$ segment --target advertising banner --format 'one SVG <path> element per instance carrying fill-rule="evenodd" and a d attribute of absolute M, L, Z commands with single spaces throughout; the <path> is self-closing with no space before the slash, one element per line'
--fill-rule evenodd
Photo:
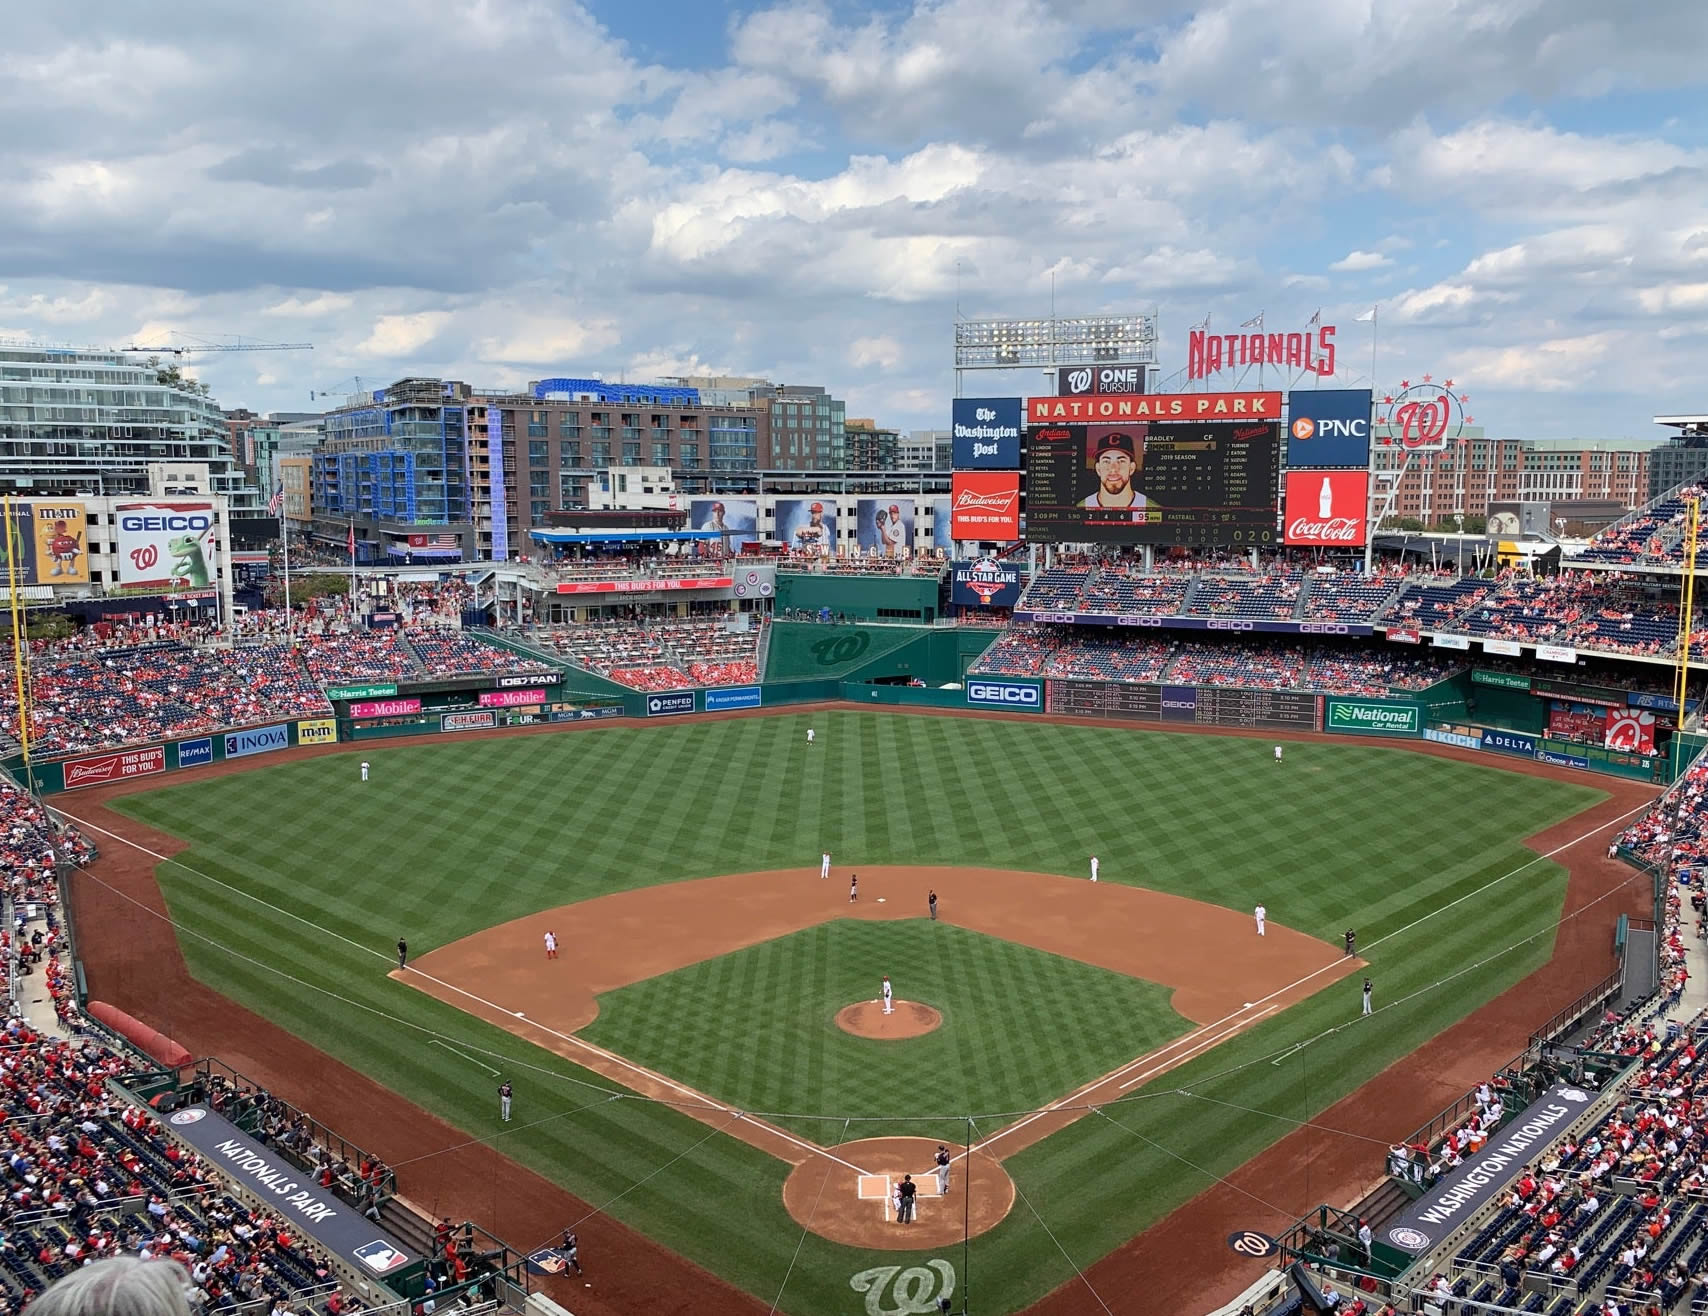
<path fill-rule="evenodd" d="M 1066 397 L 1106 394 L 1139 395 L 1148 392 L 1147 367 L 1140 365 L 1106 365 L 1057 367 L 1057 394 Z"/>
<path fill-rule="evenodd" d="M 691 690 L 648 694 L 646 701 L 646 716 L 663 716 L 689 714 L 696 712 L 695 694 Z"/>
<path fill-rule="evenodd" d="M 1608 709 L 1599 705 L 1550 701 L 1548 711 L 1547 734 L 1555 738 L 1590 743 L 1605 743 Z"/>
<path fill-rule="evenodd" d="M 730 497 L 712 498 L 689 500 L 689 520 L 693 528 L 700 531 L 716 532 L 723 536 L 724 552 L 731 554 L 738 552 L 742 542 L 759 539 L 757 528 L 758 505 L 756 500 Z"/>
<path fill-rule="evenodd" d="M 1014 541 L 1020 537 L 1019 490 L 1019 474 L 1012 472 L 957 472 L 952 477 L 950 536 L 957 540 Z"/>
<path fill-rule="evenodd" d="M 1486 751 L 1515 754 L 1525 757 L 1534 757 L 1537 749 L 1536 737 L 1527 734 L 1490 728 L 1484 728 L 1481 734 L 1481 748 Z"/>
<path fill-rule="evenodd" d="M 1386 638 L 1391 642 L 1417 644 L 1421 643 L 1421 634 L 1417 629 L 1408 627 L 1390 627 L 1386 633 Z"/>
<path fill-rule="evenodd" d="M 209 588 L 216 580 L 218 565 L 213 503 L 205 501 L 161 500 L 152 502 L 117 504 L 115 510 L 117 555 L 119 562 L 119 584 L 124 587 L 168 590 Z"/>
<path fill-rule="evenodd" d="M 1480 684 L 1528 692 L 1532 688 L 1529 676 L 1477 668 L 1471 672 L 1471 679 L 1474 684 Z"/>
<path fill-rule="evenodd" d="M 952 401 L 952 464 L 955 469 L 1017 469 L 1021 463 L 1021 445 L 1022 403 L 1019 397 L 1005 398 L 957 398 Z"/>
<path fill-rule="evenodd" d="M 1281 392 L 1244 391 L 1238 392 L 1143 395 L 1129 394 L 1076 397 L 1031 397 L 1026 404 L 1028 425 L 1139 421 L 1281 420 Z"/>
<path fill-rule="evenodd" d="M 13 545 L 0 538 L 0 568 L 4 568 L 7 554 L 15 547 L 18 553 L 17 576 L 19 585 L 86 584 L 90 582 L 86 515 L 83 504 L 76 502 L 24 502 L 13 503 Z"/>
<path fill-rule="evenodd" d="M 1656 722 L 1654 713 L 1645 709 L 1629 708 L 1625 710 L 1614 710 L 1607 715 L 1605 727 L 1605 748 L 1612 750 L 1650 756 L 1655 753 L 1654 733 Z"/>
<path fill-rule="evenodd" d="M 1288 394 L 1288 426 L 1287 463 L 1290 468 L 1369 468 L 1373 396 L 1371 390 L 1294 390 Z"/>
<path fill-rule="evenodd" d="M 1590 761 L 1587 756 L 1539 746 L 1535 756 L 1538 761 L 1557 766 L 1563 766 L 1581 769 L 1589 769 Z"/>
<path fill-rule="evenodd" d="M 213 743 L 211 737 L 202 737 L 197 739 L 179 742 L 177 746 L 177 764 L 180 769 L 208 764 L 213 761 Z"/>
<path fill-rule="evenodd" d="M 1462 636 L 1442 634 L 1437 634 L 1432 637 L 1432 647 L 1458 651 L 1469 651 L 1469 639 Z"/>
<path fill-rule="evenodd" d="M 338 701 L 380 699 L 397 696 L 397 685 L 390 683 L 371 683 L 336 686 L 326 686 L 325 691 L 328 700 Z"/>
<path fill-rule="evenodd" d="M 479 694 L 477 701 L 482 707 L 518 707 L 541 704 L 546 700 L 546 691 L 542 688 L 535 689 L 486 691 Z"/>
<path fill-rule="evenodd" d="M 421 712 L 421 699 L 412 697 L 401 698 L 358 702 L 351 703 L 349 711 L 352 718 L 366 718 L 394 716 Z"/>
<path fill-rule="evenodd" d="M 1212 332 L 1205 327 L 1188 330 L 1187 380 L 1203 379 L 1224 371 L 1264 365 L 1301 370 L 1324 378 L 1333 377 L 1336 369 L 1336 326 L 1312 322 L 1301 332 L 1267 332 L 1255 321 L 1241 325 L 1241 331 L 1232 333 Z M 1243 331 L 1257 325 L 1255 333 Z"/>
<path fill-rule="evenodd" d="M 1542 661 L 1569 664 L 1575 664 L 1577 660 L 1577 652 L 1575 648 L 1538 644 L 1536 648 L 1536 657 Z"/>
<path fill-rule="evenodd" d="M 1440 1179 L 1387 1226 L 1382 1237 L 1393 1246 L 1411 1255 L 1424 1253 L 1507 1188 L 1531 1162 L 1591 1104 L 1592 1095 L 1568 1083 L 1557 1083 L 1495 1133 L 1482 1149 Z"/>
<path fill-rule="evenodd" d="M 1677 712 L 1677 700 L 1669 695 L 1633 691 L 1628 693 L 1627 698 L 1628 705 L 1635 708 L 1644 708 L 1666 712 Z M 1698 701 L 1692 699 L 1687 701 L 1692 709 Z"/>
<path fill-rule="evenodd" d="M 1020 565 L 1001 563 L 990 556 L 969 562 L 956 564 L 952 570 L 951 603 L 956 606 L 1014 608 L 1021 596 Z"/>
<path fill-rule="evenodd" d="M 442 732 L 455 732 L 496 727 L 498 714 L 492 709 L 482 709 L 442 714 L 440 719 Z"/>
<path fill-rule="evenodd" d="M 1522 649 L 1519 643 L 1509 641 L 1492 639 L 1483 639 L 1482 645 L 1485 652 L 1494 655 L 1516 657 L 1521 656 Z"/>
<path fill-rule="evenodd" d="M 787 548 L 811 556 L 827 556 L 836 552 L 838 509 L 835 499 L 780 499 L 775 500 L 776 539 Z"/>
<path fill-rule="evenodd" d="M 543 710 L 536 708 L 525 710 L 510 710 L 499 713 L 503 726 L 509 727 L 543 725 L 551 719 Z"/>
<path fill-rule="evenodd" d="M 297 744 L 304 745 L 335 743 L 337 739 L 337 724 L 335 719 L 311 719 L 297 722 Z"/>
<path fill-rule="evenodd" d="M 538 673 L 496 677 L 494 684 L 496 689 L 515 689 L 536 686 L 548 678 Z"/>
<path fill-rule="evenodd" d="M 560 595 L 574 595 L 616 593 L 639 593 L 663 591 L 730 588 L 734 582 L 732 577 L 689 577 L 623 580 L 573 581 L 556 583 L 555 592 Z"/>
<path fill-rule="evenodd" d="M 209 1107 L 188 1106 L 163 1117 L 169 1131 L 285 1221 L 326 1251 L 338 1255 L 359 1274 L 382 1276 L 425 1260 L 358 1211 L 316 1183 L 271 1148 L 255 1141 Z"/>
<path fill-rule="evenodd" d="M 1040 711 L 1043 705 L 1042 688 L 1038 683 L 969 678 L 965 688 L 966 702 L 969 706 Z"/>
<path fill-rule="evenodd" d="M 1333 732 L 1386 735 L 1420 735 L 1422 731 L 1421 708 L 1415 705 L 1398 705 L 1332 697 L 1326 700 L 1325 730 Z"/>
<path fill-rule="evenodd" d="M 761 706 L 761 688 L 757 686 L 705 690 L 704 707 L 707 712 L 723 710 L 757 708 Z"/>
<path fill-rule="evenodd" d="M 1163 686 L 1161 690 L 1160 708 L 1162 721 L 1190 722 L 1196 721 L 1197 701 L 1197 688 L 1188 686 Z"/>
<path fill-rule="evenodd" d="M 1424 731 L 1424 739 L 1431 741 L 1471 749 L 1480 748 L 1480 737 L 1453 731 L 1429 728 Z"/>
<path fill-rule="evenodd" d="M 856 501 L 856 544 L 861 554 L 894 558 L 908 557 L 914 548 L 915 516 L 915 499 L 907 496 L 880 498 L 861 498 Z"/>
<path fill-rule="evenodd" d="M 1284 542 L 1289 545 L 1347 547 L 1364 546 L 1368 533 L 1369 476 L 1366 471 L 1314 471 L 1288 470 L 1285 487 Z"/>
<path fill-rule="evenodd" d="M 549 711 L 550 721 L 555 723 L 614 718 L 624 716 L 623 705 L 605 705 L 579 708 L 552 707 Z"/>
<path fill-rule="evenodd" d="M 165 769 L 165 746 L 152 746 L 146 748 L 87 757 L 65 761 L 63 768 L 65 786 L 68 790 L 160 773 Z"/>
<path fill-rule="evenodd" d="M 289 746 L 288 727 L 282 723 L 267 727 L 247 729 L 226 734 L 224 738 L 224 755 L 227 760 L 284 749 Z"/>
<path fill-rule="evenodd" d="M 1018 610 L 1012 615 L 1015 621 L 1047 624 L 1108 626 L 1128 628 L 1211 631 L 1257 634 L 1371 636 L 1375 628 L 1365 624 L 1346 623 L 1275 621 L 1239 618 L 1219 618 Z"/>

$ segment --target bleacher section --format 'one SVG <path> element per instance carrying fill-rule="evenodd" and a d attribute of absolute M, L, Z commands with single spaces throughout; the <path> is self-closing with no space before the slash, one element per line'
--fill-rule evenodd
<path fill-rule="evenodd" d="M 1260 576 L 1206 573 L 1198 577 L 1189 597 L 1184 615 L 1194 617 L 1237 618 L 1276 621 L 1289 621 L 1296 619 L 1302 587 L 1300 576 L 1294 573 L 1278 573 Z"/>
<path fill-rule="evenodd" d="M 1685 499 L 1690 496 L 1701 498 L 1704 492 L 1700 487 L 1692 486 L 1674 491 L 1596 535 L 1585 549 L 1568 559 L 1567 565 L 1576 562 L 1608 564 L 1619 566 L 1677 566 L 1682 564 L 1687 505 Z"/>
<path fill-rule="evenodd" d="M 673 618 L 654 621 L 535 627 L 529 634 L 530 642 L 593 672 L 635 689 L 650 691 L 747 684 L 757 681 L 761 628 L 731 632 L 721 618 Z"/>

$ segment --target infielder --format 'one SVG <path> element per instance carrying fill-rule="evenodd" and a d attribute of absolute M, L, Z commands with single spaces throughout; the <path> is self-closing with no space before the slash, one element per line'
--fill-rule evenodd
<path fill-rule="evenodd" d="M 883 1014 L 888 1015 L 893 1013 L 893 991 L 890 978 L 886 974 L 882 981 L 882 988 Z"/>
<path fill-rule="evenodd" d="M 546 958 L 550 960 L 558 959 L 558 943 L 554 932 L 549 930 L 544 933 L 544 943 Z"/>
<path fill-rule="evenodd" d="M 857 874 L 851 874 L 851 882 L 849 898 L 849 903 L 856 903 L 858 899 L 858 883 Z"/>
<path fill-rule="evenodd" d="M 369 762 L 364 760 L 360 765 L 360 773 L 361 781 L 366 782 L 369 778 Z"/>
<path fill-rule="evenodd" d="M 1265 934 L 1267 911 L 1263 904 L 1259 903 L 1254 910 L 1257 935 L 1262 938 Z"/>
<path fill-rule="evenodd" d="M 1094 855 L 1090 857 L 1090 880 L 1094 883 L 1098 882 L 1100 865 L 1098 857 Z"/>
<path fill-rule="evenodd" d="M 512 1095 L 512 1084 L 507 1080 L 498 1087 L 498 1093 L 500 1097 L 501 1117 L 502 1121 L 509 1121 L 511 1117 Z"/>
<path fill-rule="evenodd" d="M 939 1144 L 934 1158 L 935 1164 L 935 1172 L 938 1182 L 939 1196 L 946 1196 L 949 1188 L 951 1165 L 951 1157 L 945 1145 Z"/>
<path fill-rule="evenodd" d="M 1373 1014 L 1372 1005 L 1373 983 L 1370 978 L 1365 978 L 1362 990 L 1362 1016 L 1369 1016 Z"/>
<path fill-rule="evenodd" d="M 398 966 L 400 970 L 406 967 L 408 950 L 406 940 L 400 937 L 397 943 L 398 962 Z"/>
<path fill-rule="evenodd" d="M 830 875 L 831 863 L 831 856 L 827 851 L 821 855 L 821 880 L 827 879 Z"/>

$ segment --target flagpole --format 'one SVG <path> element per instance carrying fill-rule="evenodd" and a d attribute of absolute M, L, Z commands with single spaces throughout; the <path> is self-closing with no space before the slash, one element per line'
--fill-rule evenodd
<path fill-rule="evenodd" d="M 1371 319 L 1372 325 L 1372 358 L 1371 379 L 1373 392 L 1377 387 L 1377 349 L 1379 318 L 1379 304 L 1375 304 L 1372 309 Z"/>

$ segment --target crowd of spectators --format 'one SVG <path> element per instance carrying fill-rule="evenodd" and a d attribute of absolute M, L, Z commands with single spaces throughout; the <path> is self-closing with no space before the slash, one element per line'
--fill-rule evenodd
<path fill-rule="evenodd" d="M 1695 874 L 1708 874 L 1708 841 L 1704 835 L 1704 820 L 1708 815 L 1708 754 L 1694 761 L 1660 800 L 1618 838 L 1618 846 L 1644 863 L 1657 867 L 1677 866 Z"/>
<path fill-rule="evenodd" d="M 1598 533 L 1574 559 L 1627 565 L 1648 564 L 1675 564 L 1682 561 L 1682 545 L 1687 509 L 1686 498 L 1703 498 L 1704 490 L 1699 486 L 1688 486 L 1644 508 L 1637 514 Z"/>
<path fill-rule="evenodd" d="M 765 631 L 759 624 L 740 630 L 730 629 L 727 613 L 713 616 L 667 617 L 621 616 L 586 623 L 534 627 L 525 637 L 532 645 L 631 688 L 648 692 L 755 683 L 759 677 L 759 659 Z"/>
<path fill-rule="evenodd" d="M 1396 690 L 1419 691 L 1450 677 L 1461 666 L 1432 653 L 1412 655 L 1381 650 L 1360 651 L 1328 646 L 1305 647 L 1240 639 L 1193 641 L 1162 638 L 1154 632 L 1139 633 L 1037 624 L 1013 626 L 981 656 L 973 671 L 988 675 L 1119 680 L 1133 682 L 1312 690 L 1335 694 L 1381 696 Z"/>

